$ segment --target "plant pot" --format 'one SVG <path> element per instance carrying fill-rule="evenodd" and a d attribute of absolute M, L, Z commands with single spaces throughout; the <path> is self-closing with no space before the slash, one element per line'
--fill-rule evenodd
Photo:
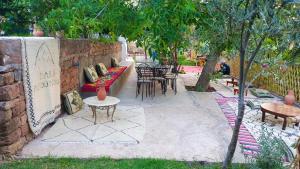
<path fill-rule="evenodd" d="M 34 24 L 33 35 L 33 36 L 40 37 L 44 35 L 44 33 L 41 28 L 42 27 L 37 26 L 39 25 Z"/>
<path fill-rule="evenodd" d="M 44 32 L 40 30 L 34 30 L 33 33 L 34 36 L 37 37 L 42 37 L 44 34 Z"/>
<path fill-rule="evenodd" d="M 102 100 L 101 101 L 105 100 L 106 96 L 107 96 L 106 91 L 104 86 L 99 86 L 97 90 L 97 96 L 98 100 Z"/>
<path fill-rule="evenodd" d="M 285 99 L 285 104 L 289 105 L 293 105 L 295 102 L 296 98 L 295 98 L 293 90 L 289 90 L 287 96 L 286 94 L 284 101 Z"/>

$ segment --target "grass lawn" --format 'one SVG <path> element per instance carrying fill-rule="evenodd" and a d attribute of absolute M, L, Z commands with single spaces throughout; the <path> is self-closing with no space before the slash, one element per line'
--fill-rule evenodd
<path fill-rule="evenodd" d="M 184 57 L 185 56 L 180 56 L 179 55 L 178 60 L 179 65 L 192 66 L 196 66 L 196 61 L 190 60 Z"/>
<path fill-rule="evenodd" d="M 109 158 L 89 159 L 62 158 L 42 158 L 38 159 L 16 160 L 15 161 L 7 162 L 0 164 L 0 169 L 65 169 L 63 168 L 70 169 L 219 169 L 221 166 L 213 165 L 207 165 L 203 166 L 198 163 L 191 163 L 175 161 L 168 160 L 146 159 L 134 159 L 114 160 Z M 246 169 L 245 167 L 237 166 L 232 169 Z"/>

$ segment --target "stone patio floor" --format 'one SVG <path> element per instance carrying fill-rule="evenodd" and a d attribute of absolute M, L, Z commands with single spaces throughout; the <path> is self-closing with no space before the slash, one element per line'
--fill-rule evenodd
<path fill-rule="evenodd" d="M 135 96 L 136 82 L 136 74 L 134 69 L 128 80 L 118 96 L 121 101 L 117 109 L 116 116 L 121 118 L 120 112 L 124 111 L 124 107 L 128 107 L 132 106 L 138 108 L 140 113 L 144 114 L 144 124 L 145 130 L 134 131 L 128 134 L 133 134 L 137 138 L 138 142 L 126 142 L 118 141 L 114 142 L 112 138 L 105 141 L 91 141 L 103 136 L 101 132 L 97 135 L 86 128 L 79 134 L 67 135 L 55 140 L 45 141 L 57 133 L 62 132 L 61 128 L 53 129 L 49 135 L 50 127 L 45 130 L 41 135 L 24 147 L 23 151 L 20 153 L 20 157 L 40 157 L 44 156 L 89 158 L 100 157 L 104 156 L 114 158 L 157 158 L 181 160 L 191 160 L 215 162 L 219 162 L 224 159 L 231 136 L 232 130 L 216 101 L 212 93 L 201 93 L 186 91 L 181 78 L 178 79 L 178 92 L 176 96 L 170 87 L 166 95 L 162 95 L 158 87 L 155 98 L 146 98 L 142 101 L 140 95 L 137 99 Z M 239 146 L 234 157 L 234 162 L 245 162 Z M 54 126 L 58 124 L 60 120 L 82 118 L 75 115 L 75 117 L 65 116 L 57 121 Z M 116 121 L 116 125 L 122 127 L 111 129 L 117 132 L 122 131 L 124 126 Z M 93 125 L 89 124 L 84 127 L 88 127 L 94 132 L 98 131 Z M 87 136 L 84 141 L 76 141 L 82 139 L 83 135 Z M 76 127 L 78 123 L 68 125 Z M 88 116 L 85 123 L 89 123 L 89 116 Z M 116 140 L 123 138 L 117 135 Z M 109 123 L 105 127 L 114 125 Z"/>

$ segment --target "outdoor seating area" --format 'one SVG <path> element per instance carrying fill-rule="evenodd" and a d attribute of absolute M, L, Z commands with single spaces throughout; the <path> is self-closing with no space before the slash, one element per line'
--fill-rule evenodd
<path fill-rule="evenodd" d="M 144 98 L 144 89 L 145 91 L 145 96 L 153 97 L 155 96 L 156 88 L 156 83 L 158 82 L 161 87 L 161 92 L 164 96 L 166 94 L 168 87 L 169 84 L 176 95 L 177 91 L 177 78 L 181 67 L 179 64 L 178 66 L 174 68 L 173 65 L 162 65 L 152 62 L 145 62 L 143 63 L 137 63 L 135 68 L 137 73 L 136 98 L 140 93 L 142 97 L 142 101 Z"/>
<path fill-rule="evenodd" d="M 145 1 L 131 0 L 46 0 L 12 0 L 0 2 L 0 169 L 54 169 L 58 168 L 87 169 L 91 168 L 110 169 L 300 169 L 300 6 L 300 0 L 278 0 L 274 1 L 254 0 L 207 1 L 183 0 L 149 0 Z"/>

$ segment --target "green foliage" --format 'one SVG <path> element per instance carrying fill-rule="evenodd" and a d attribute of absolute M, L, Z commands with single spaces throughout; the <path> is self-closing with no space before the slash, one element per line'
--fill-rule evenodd
<path fill-rule="evenodd" d="M 29 26 L 31 25 L 32 21 L 32 16 L 29 9 L 30 5 L 29 1 L 27 0 L 6 0 L 0 2 L 0 32 L 1 30 L 5 32 L 5 35 L 28 35 L 29 33 Z"/>
<path fill-rule="evenodd" d="M 260 152 L 255 158 L 252 162 L 250 166 L 251 169 L 284 169 L 283 157 L 285 156 L 286 152 L 286 147 L 284 142 L 279 138 L 275 137 L 272 133 L 273 132 L 267 131 L 263 126 L 262 131 L 262 132 L 258 140 L 261 147 Z"/>
<path fill-rule="evenodd" d="M 112 0 L 108 1 L 102 0 L 61 0 L 57 8 L 51 10 L 45 18 L 38 23 L 43 27 L 46 32 L 54 34 L 54 32 L 59 31 L 64 31 L 66 37 L 71 38 L 83 38 L 98 39 L 103 42 L 108 43 L 115 42 L 118 36 L 122 35 L 126 37 L 130 40 L 136 39 L 137 35 L 141 33 L 141 28 L 140 26 L 144 20 L 140 16 L 136 6 L 134 6 L 132 2 L 128 0 Z"/>
<path fill-rule="evenodd" d="M 189 0 L 168 1 L 164 0 L 144 0 L 146 1 L 141 1 L 139 5 L 143 15 L 146 20 L 146 23 L 144 28 L 144 32 L 138 39 L 139 44 L 143 46 L 146 49 L 151 48 L 157 52 L 159 57 L 174 57 L 175 60 L 177 56 L 178 49 L 182 49 L 188 45 L 188 37 L 190 33 L 190 27 L 196 20 L 196 13 L 197 13 L 194 2 Z"/>
<path fill-rule="evenodd" d="M 181 55 L 179 55 L 178 60 L 178 64 L 181 65 L 195 66 L 196 65 L 196 61 L 194 60 L 187 59 L 185 56 Z"/>

